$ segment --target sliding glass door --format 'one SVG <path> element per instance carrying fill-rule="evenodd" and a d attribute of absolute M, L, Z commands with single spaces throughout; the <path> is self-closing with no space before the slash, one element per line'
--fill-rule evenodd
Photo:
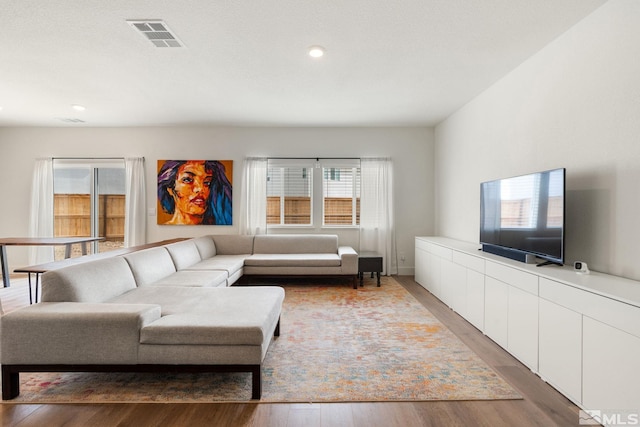
<path fill-rule="evenodd" d="M 93 242 L 91 253 L 103 252 L 124 247 L 125 193 L 125 172 L 123 160 L 83 159 L 55 159 L 53 167 L 54 183 L 54 237 L 88 236 L 105 238 L 100 242 Z M 63 247 L 56 250 L 55 259 L 63 258 Z M 73 256 L 80 256 L 80 248 L 74 248 Z"/>

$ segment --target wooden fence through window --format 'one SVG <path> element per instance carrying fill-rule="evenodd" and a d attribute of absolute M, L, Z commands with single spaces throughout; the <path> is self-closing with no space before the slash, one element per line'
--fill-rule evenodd
<path fill-rule="evenodd" d="M 324 224 L 329 225 L 352 225 L 352 198 L 325 198 L 324 215 L 325 213 Z M 285 197 L 284 206 L 285 215 L 284 224 L 309 224 L 311 220 L 311 201 L 309 197 Z M 276 196 L 267 197 L 267 224 L 280 224 L 281 206 L 280 197 Z M 356 224 L 359 224 L 359 210 L 360 200 L 356 199 Z"/>
<path fill-rule="evenodd" d="M 91 205 L 90 194 L 54 194 L 54 235 L 60 237 L 87 236 L 91 235 Z M 99 195 L 99 235 L 109 241 L 122 241 L 124 237 L 125 195 Z M 332 225 L 352 225 L 352 198 L 325 198 L 325 224 Z M 309 197 L 285 197 L 285 224 L 309 224 L 311 216 L 311 202 Z M 267 197 L 267 224 L 280 224 L 280 197 Z M 359 224 L 359 198 L 356 202 L 356 223 Z"/>
<path fill-rule="evenodd" d="M 91 199 L 89 194 L 54 194 L 54 235 L 60 237 L 91 236 Z M 125 199 L 124 195 L 105 194 L 98 197 L 99 235 L 109 241 L 124 241 Z"/>

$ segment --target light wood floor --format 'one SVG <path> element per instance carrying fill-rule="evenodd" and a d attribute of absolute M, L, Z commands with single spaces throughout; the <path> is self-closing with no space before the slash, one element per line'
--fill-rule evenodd
<path fill-rule="evenodd" d="M 519 426 L 578 426 L 578 408 L 476 329 L 415 282 L 412 276 L 397 276 L 398 280 L 443 323 L 525 397 L 521 400 L 495 401 L 470 401 L 294 404 L 242 403 L 180 404 L 66 404 L 32 405 L 4 403 L 0 406 L 0 425 L 5 426 L 174 426 L 305 426 L 409 427 L 414 426 Z M 28 304 L 28 293 L 25 279 L 14 279 L 11 288 L 0 289 L 0 298 L 5 312 Z M 364 286 L 375 286 L 369 278 Z M 286 324 L 281 331 L 286 334 Z"/>

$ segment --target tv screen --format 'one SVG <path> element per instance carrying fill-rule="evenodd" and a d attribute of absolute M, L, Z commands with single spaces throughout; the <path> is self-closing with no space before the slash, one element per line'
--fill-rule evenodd
<path fill-rule="evenodd" d="M 564 264 L 565 172 L 564 168 L 563 168 L 481 183 L 481 206 L 480 239 L 482 250 L 515 259 L 525 261 L 527 254 L 532 254 L 551 263 Z"/>

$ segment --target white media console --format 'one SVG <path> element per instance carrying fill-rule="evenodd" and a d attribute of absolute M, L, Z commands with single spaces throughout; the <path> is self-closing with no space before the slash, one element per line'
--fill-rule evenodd
<path fill-rule="evenodd" d="M 600 273 L 578 274 L 571 267 L 550 266 L 538 267 L 479 251 L 479 245 L 442 237 L 415 237 L 415 280 L 481 331 L 583 409 L 640 413 L 640 282 Z"/>

